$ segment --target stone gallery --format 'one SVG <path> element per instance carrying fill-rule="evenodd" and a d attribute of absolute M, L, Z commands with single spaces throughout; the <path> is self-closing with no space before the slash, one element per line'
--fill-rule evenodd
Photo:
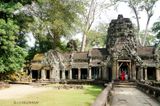
<path fill-rule="evenodd" d="M 51 50 L 43 54 L 36 54 L 31 62 L 29 66 L 28 73 L 33 79 L 40 80 L 60 81 L 71 80 L 109 80 L 107 81 L 116 80 L 155 80 L 160 81 L 160 44 L 156 44 L 153 46 L 140 46 L 136 41 L 136 32 L 134 28 L 132 23 L 129 18 L 124 18 L 120 14 L 117 19 L 112 20 L 109 25 L 106 44 L 106 48 L 94 48 L 88 51 L 83 52 L 73 51 L 74 52 L 60 53 L 56 51 Z"/>

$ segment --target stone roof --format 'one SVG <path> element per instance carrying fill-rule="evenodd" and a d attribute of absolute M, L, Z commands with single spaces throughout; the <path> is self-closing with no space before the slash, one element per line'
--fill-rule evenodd
<path fill-rule="evenodd" d="M 152 59 L 153 60 L 149 59 L 151 60 L 143 60 L 143 64 L 148 66 L 151 67 L 156 67 L 156 62 Z"/>
<path fill-rule="evenodd" d="M 69 62 L 71 57 L 71 53 L 67 53 L 69 52 L 65 53 L 64 52 L 63 56 L 65 60 L 65 62 Z"/>
<path fill-rule="evenodd" d="M 88 59 L 88 52 L 75 52 L 73 55 L 73 59 L 76 60 L 77 59 L 81 59 L 85 60 Z"/>
<path fill-rule="evenodd" d="M 77 63 L 72 63 L 72 68 L 88 68 L 88 63 L 86 62 L 75 62 Z"/>
<path fill-rule="evenodd" d="M 153 56 L 154 51 L 154 47 L 152 46 L 149 46 L 145 47 L 139 47 L 137 48 L 137 52 L 140 57 L 143 56 Z"/>
<path fill-rule="evenodd" d="M 32 61 L 37 61 L 38 62 L 43 60 L 45 56 L 44 54 L 40 53 L 38 54 L 37 54 L 33 57 Z"/>
<path fill-rule="evenodd" d="M 98 59 L 94 60 L 90 62 L 90 66 L 100 66 L 101 64 L 101 60 L 96 60 Z"/>
<path fill-rule="evenodd" d="M 93 48 L 91 51 L 91 57 L 106 57 L 108 53 L 107 52 L 106 48 Z"/>
<path fill-rule="evenodd" d="M 39 70 L 44 66 L 40 63 L 39 63 L 35 62 L 37 63 L 32 63 L 31 66 L 31 70 Z"/>

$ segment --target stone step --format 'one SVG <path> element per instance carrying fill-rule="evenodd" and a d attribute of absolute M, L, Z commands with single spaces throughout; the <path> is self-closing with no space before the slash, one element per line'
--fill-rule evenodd
<path fill-rule="evenodd" d="M 135 85 L 135 83 L 113 83 L 116 85 Z"/>
<path fill-rule="evenodd" d="M 114 87 L 120 87 L 125 88 L 123 87 L 127 88 L 131 88 L 136 87 L 136 86 L 135 82 L 124 81 L 120 81 L 118 82 L 114 82 Z"/>
<path fill-rule="evenodd" d="M 118 87 L 125 88 L 135 88 L 137 86 L 135 85 L 114 85 L 114 87 Z"/>

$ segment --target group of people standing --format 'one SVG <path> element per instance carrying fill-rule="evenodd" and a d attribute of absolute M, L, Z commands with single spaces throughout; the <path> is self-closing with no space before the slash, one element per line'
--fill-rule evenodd
<path fill-rule="evenodd" d="M 122 70 L 121 73 L 121 79 L 122 81 L 127 80 L 128 80 L 128 75 L 126 71 Z"/>

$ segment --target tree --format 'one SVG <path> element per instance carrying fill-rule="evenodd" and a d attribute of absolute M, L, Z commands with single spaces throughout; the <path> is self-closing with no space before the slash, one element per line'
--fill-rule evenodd
<path fill-rule="evenodd" d="M 124 2 L 128 4 L 128 5 L 132 10 L 135 16 L 135 17 L 137 24 L 137 28 L 138 34 L 137 32 L 138 38 L 137 42 L 138 41 L 140 45 L 145 46 L 145 45 L 147 41 L 146 39 L 147 39 L 148 32 L 148 28 L 150 21 L 151 17 L 152 18 L 154 11 L 154 6 L 158 0 L 112 0 L 115 2 Z M 147 15 L 147 19 L 144 32 L 143 37 L 140 35 L 142 35 L 140 31 L 141 31 L 140 24 L 140 17 L 139 13 L 143 11 L 143 10 L 145 11 Z"/>
<path fill-rule="evenodd" d="M 142 47 L 143 46 L 145 45 L 147 40 L 146 41 L 148 33 L 148 28 L 150 21 L 150 20 L 153 15 L 153 8 L 155 4 L 158 0 L 144 0 L 142 3 L 142 4 L 141 8 L 145 10 L 147 15 L 147 20 L 145 30 L 144 36 L 145 34 L 144 39 L 142 43 Z"/>
<path fill-rule="evenodd" d="M 49 50 L 50 49 L 63 49 L 63 46 L 61 41 L 60 40 L 60 39 L 63 35 L 64 37 L 72 35 L 75 31 L 76 25 L 78 22 L 78 13 L 82 11 L 83 6 L 81 5 L 79 5 L 81 1 L 67 0 L 66 1 L 62 0 L 45 0 L 47 1 L 42 0 L 38 0 L 38 3 L 34 3 L 31 8 L 30 13 L 34 18 L 35 19 L 35 23 L 30 25 L 30 30 L 33 34 L 36 39 L 36 47 L 38 48 L 39 52 L 45 52 Z"/>
<path fill-rule="evenodd" d="M 100 16 L 102 11 L 105 9 L 106 9 L 114 5 L 112 2 L 106 2 L 105 0 L 101 2 L 97 0 L 88 0 L 90 1 L 86 3 L 86 5 L 85 12 L 81 14 L 81 23 L 82 21 L 81 31 L 83 36 L 82 39 L 81 47 L 81 51 L 84 51 L 86 46 L 87 34 L 92 29 L 93 23 L 94 23 L 96 18 Z"/>
<path fill-rule="evenodd" d="M 77 45 L 76 40 L 71 39 L 67 44 L 67 49 L 68 47 L 69 51 L 78 51 L 78 49 Z"/>
<path fill-rule="evenodd" d="M 160 39 L 160 21 L 158 21 L 154 23 L 152 28 L 153 32 L 155 32 L 158 39 Z"/>
<path fill-rule="evenodd" d="M 94 30 L 90 30 L 87 34 L 86 47 L 87 51 L 88 50 L 94 47 L 101 47 L 102 48 L 106 46 L 106 39 L 108 26 L 109 25 L 105 24 L 100 23 Z"/>
<path fill-rule="evenodd" d="M 27 53 L 18 43 L 19 40 L 20 42 L 19 34 L 20 36 L 20 27 L 18 24 L 18 20 L 15 15 L 14 12 L 19 9 L 23 7 L 23 5 L 27 4 L 32 2 L 29 0 L 22 0 L 18 2 L 17 0 L 1 0 L 0 5 L 0 55 L 0 73 L 4 73 L 16 71 L 22 68 L 23 64 L 25 61 L 25 57 Z"/>

